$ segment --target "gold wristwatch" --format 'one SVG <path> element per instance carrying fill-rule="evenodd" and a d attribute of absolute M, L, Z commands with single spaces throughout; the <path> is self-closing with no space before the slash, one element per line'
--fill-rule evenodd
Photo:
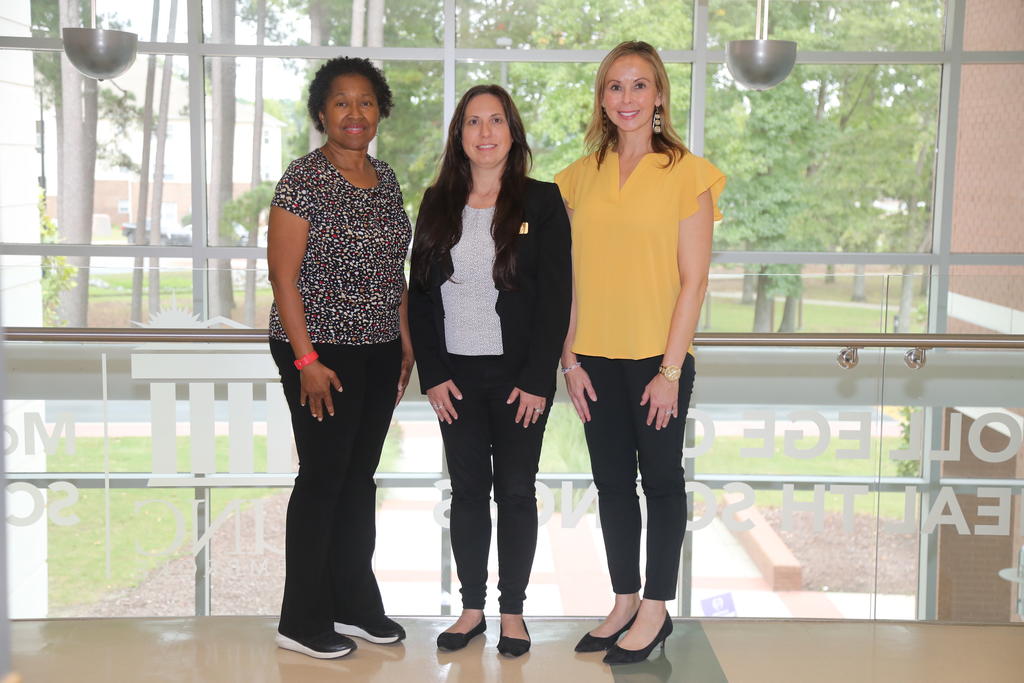
<path fill-rule="evenodd" d="M 679 366 L 665 365 L 661 365 L 658 372 L 668 380 L 673 382 L 678 381 L 681 375 L 681 369 Z"/>

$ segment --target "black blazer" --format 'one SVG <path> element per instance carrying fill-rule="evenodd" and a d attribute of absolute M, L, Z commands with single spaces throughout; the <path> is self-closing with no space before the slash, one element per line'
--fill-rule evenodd
<path fill-rule="evenodd" d="M 527 232 L 517 236 L 515 288 L 510 291 L 500 290 L 495 307 L 500 319 L 504 362 L 517 387 L 526 392 L 550 398 L 555 393 L 556 369 L 568 327 L 572 292 L 570 225 L 559 190 L 555 184 L 528 179 L 522 221 L 528 223 Z M 430 264 L 428 287 L 415 282 L 410 283 L 408 309 L 410 330 L 422 392 L 453 378 L 445 340 L 443 303 L 440 286 L 454 270 L 449 253 L 443 261 Z"/>

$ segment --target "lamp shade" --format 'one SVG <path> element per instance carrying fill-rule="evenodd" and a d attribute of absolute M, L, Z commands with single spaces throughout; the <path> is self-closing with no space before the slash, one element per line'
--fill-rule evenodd
<path fill-rule="evenodd" d="M 756 90 L 767 90 L 782 82 L 790 73 L 795 63 L 797 49 L 797 45 L 794 41 L 771 40 L 739 40 L 728 42 L 726 50 L 726 63 L 736 81 L 748 88 Z"/>
<path fill-rule="evenodd" d="M 136 57 L 138 38 L 137 34 L 120 31 L 86 28 L 62 28 L 64 52 L 71 62 L 80 72 L 89 77 L 101 80 L 117 77 L 132 65 Z"/>

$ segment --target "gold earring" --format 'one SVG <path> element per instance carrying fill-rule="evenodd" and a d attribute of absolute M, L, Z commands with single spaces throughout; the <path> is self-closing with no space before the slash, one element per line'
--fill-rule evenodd
<path fill-rule="evenodd" d="M 656 134 L 662 134 L 662 125 L 661 108 L 659 105 L 655 110 L 653 118 L 653 132 Z"/>

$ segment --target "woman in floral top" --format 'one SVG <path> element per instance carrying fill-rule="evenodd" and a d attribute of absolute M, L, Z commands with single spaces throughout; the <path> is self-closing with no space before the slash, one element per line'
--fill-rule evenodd
<path fill-rule="evenodd" d="M 386 616 L 372 566 L 375 537 L 375 472 L 394 408 L 406 388 L 413 361 L 406 314 L 406 287 L 403 266 L 411 234 L 400 188 L 392 168 L 367 154 L 379 120 L 391 113 L 391 92 L 381 72 L 366 59 L 338 58 L 326 62 L 309 86 L 308 110 L 314 124 L 327 138 L 325 145 L 292 162 L 277 185 L 270 214 L 268 263 L 275 301 L 270 314 L 270 344 L 291 413 L 299 466 L 288 508 L 286 534 L 286 577 L 277 645 L 318 658 L 341 657 L 357 649 L 351 635 L 376 643 L 395 643 L 406 637 L 403 628 Z"/>

